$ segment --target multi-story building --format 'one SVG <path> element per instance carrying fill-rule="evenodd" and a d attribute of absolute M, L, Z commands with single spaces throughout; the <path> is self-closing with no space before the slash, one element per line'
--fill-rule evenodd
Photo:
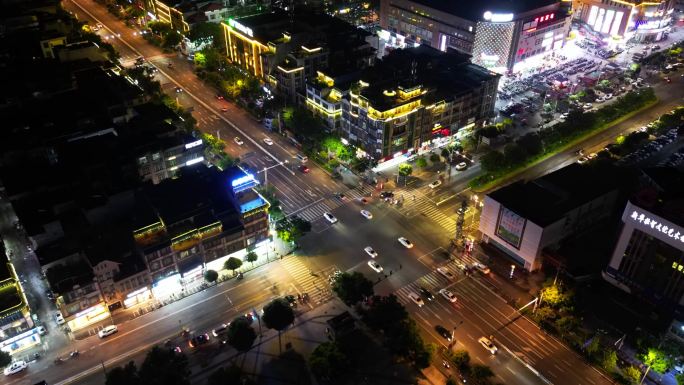
<path fill-rule="evenodd" d="M 450 48 L 472 55 L 473 63 L 500 71 L 513 70 L 516 64 L 530 57 L 562 48 L 569 32 L 571 16 L 569 3 L 556 0 L 539 0 L 508 2 L 504 5 L 499 2 L 488 0 L 477 2 L 447 2 L 435 0 L 382 0 L 380 22 L 383 29 L 380 33 L 381 41 L 389 48 L 410 46 L 418 44 L 428 45 L 444 51 Z"/>
<path fill-rule="evenodd" d="M 245 69 L 255 76 L 268 82 L 277 92 L 287 96 L 293 101 L 297 94 L 305 95 L 305 80 L 316 76 L 316 71 L 333 64 L 338 65 L 349 63 L 359 66 L 368 66 L 374 62 L 377 45 L 377 37 L 331 16 L 301 11 L 287 13 L 279 9 L 270 13 L 262 14 L 229 21 L 223 24 L 226 38 L 226 51 L 230 61 Z"/>
<path fill-rule="evenodd" d="M 34 328 L 34 322 L 31 316 L 31 312 L 23 288 L 17 275 L 5 252 L 4 243 L 1 237 L 0 240 L 0 350 L 10 354 L 14 354 L 41 343 L 41 337 L 37 329 Z"/>
<path fill-rule="evenodd" d="M 622 217 L 622 226 L 610 261 L 603 273 L 604 279 L 615 286 L 633 295 L 644 303 L 644 314 L 657 314 L 662 327 L 669 325 L 669 334 L 684 342 L 684 200 L 684 173 L 672 169 L 646 169 L 644 173 L 646 184 L 626 203 Z"/>
<path fill-rule="evenodd" d="M 675 0 L 666 0 L 644 1 L 640 0 L 626 1 L 582 0 L 573 0 L 574 17 L 587 24 L 593 31 L 605 36 L 616 36 L 641 42 L 650 41 L 659 41 L 666 37 L 673 19 L 676 4 Z"/>
<path fill-rule="evenodd" d="M 161 182 L 162 180 L 174 177 L 179 174 L 184 167 L 190 166 L 204 162 L 204 153 L 205 147 L 202 139 L 198 139 L 190 135 L 184 134 L 182 135 L 158 139 L 154 141 L 144 150 L 138 153 L 137 160 L 142 181 L 151 181 L 156 184 Z"/>
<path fill-rule="evenodd" d="M 620 173 L 612 167 L 608 169 L 589 167 L 573 164 L 533 181 L 527 182 L 517 182 L 485 195 L 479 227 L 483 241 L 499 249 L 514 262 L 529 272 L 541 268 L 544 248 L 553 248 L 566 238 L 585 231 L 607 219 L 613 212 L 620 194 Z"/>
<path fill-rule="evenodd" d="M 404 157 L 445 144 L 455 136 L 464 134 L 468 129 L 479 125 L 493 116 L 496 89 L 498 85 L 499 75 L 469 62 L 467 56 L 454 52 L 444 53 L 426 46 L 394 51 L 375 66 L 367 68 L 355 83 L 346 83 L 349 89 L 342 91 L 330 91 L 327 96 L 331 103 L 333 117 L 338 115 L 336 99 L 341 98 L 341 135 L 348 141 L 356 145 L 370 157 L 385 162 L 391 160 L 398 163 Z M 322 99 L 312 86 L 309 105 L 322 105 Z M 332 79 L 321 77 L 323 83 L 331 84 Z"/>

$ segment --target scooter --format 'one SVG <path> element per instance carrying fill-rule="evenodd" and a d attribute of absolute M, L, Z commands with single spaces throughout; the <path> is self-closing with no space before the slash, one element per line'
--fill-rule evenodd
<path fill-rule="evenodd" d="M 244 278 L 244 274 L 243 273 L 239 273 L 237 276 L 237 279 L 240 280 Z"/>

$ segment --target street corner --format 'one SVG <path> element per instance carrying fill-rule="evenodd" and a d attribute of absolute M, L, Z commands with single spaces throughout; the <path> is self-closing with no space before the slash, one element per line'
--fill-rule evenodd
<path fill-rule="evenodd" d="M 429 265 L 435 265 L 442 264 L 445 260 L 449 260 L 451 256 L 450 251 L 442 247 L 438 247 L 429 252 L 422 255 L 418 258 L 420 261 Z"/>

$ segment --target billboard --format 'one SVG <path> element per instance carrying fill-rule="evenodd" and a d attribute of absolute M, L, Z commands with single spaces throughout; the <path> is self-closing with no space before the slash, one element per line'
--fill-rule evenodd
<path fill-rule="evenodd" d="M 526 219 L 518 215 L 512 211 L 502 206 L 501 205 L 499 212 L 496 228 L 496 235 L 504 241 L 519 250 L 522 239 L 526 223 Z"/>

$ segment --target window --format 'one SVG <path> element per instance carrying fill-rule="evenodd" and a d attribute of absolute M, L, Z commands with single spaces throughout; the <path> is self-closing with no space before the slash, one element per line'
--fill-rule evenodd
<path fill-rule="evenodd" d="M 141 156 L 138 160 L 138 164 L 141 165 L 143 165 L 147 163 L 147 161 L 148 161 L 146 156 L 142 157 Z"/>

